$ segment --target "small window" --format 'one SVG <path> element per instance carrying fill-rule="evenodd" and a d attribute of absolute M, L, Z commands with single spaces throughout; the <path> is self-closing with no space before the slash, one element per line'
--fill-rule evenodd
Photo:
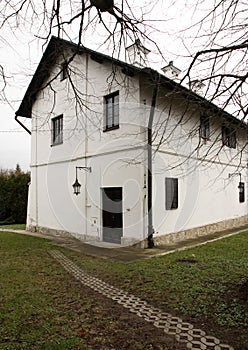
<path fill-rule="evenodd" d="M 165 188 L 166 194 L 165 192 L 166 200 L 166 210 L 177 209 L 178 207 L 178 179 L 176 178 L 166 178 L 165 181 Z"/>
<path fill-rule="evenodd" d="M 119 92 L 116 92 L 114 93 L 104 97 L 105 109 L 105 127 L 104 129 L 105 131 L 118 128 L 119 126 Z"/>
<path fill-rule="evenodd" d="M 223 145 L 225 145 L 230 148 L 236 148 L 236 131 L 232 128 L 224 126 L 222 126 L 222 141 Z"/>
<path fill-rule="evenodd" d="M 60 72 L 61 81 L 67 79 L 68 77 L 68 64 L 67 62 L 63 62 L 61 65 L 61 74 Z"/>
<path fill-rule="evenodd" d="M 210 138 L 210 123 L 209 116 L 203 115 L 202 115 L 200 119 L 200 137 L 205 140 L 209 140 Z"/>
<path fill-rule="evenodd" d="M 52 145 L 62 144 L 63 142 L 63 115 L 61 115 L 52 119 Z"/>
<path fill-rule="evenodd" d="M 239 187 L 238 185 L 239 191 L 239 201 L 240 203 L 244 203 L 245 201 L 245 189 L 244 182 L 239 182 Z"/>

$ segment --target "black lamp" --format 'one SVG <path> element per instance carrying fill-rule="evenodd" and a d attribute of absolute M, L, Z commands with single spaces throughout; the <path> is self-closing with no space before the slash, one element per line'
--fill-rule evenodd
<path fill-rule="evenodd" d="M 80 193 L 81 184 L 79 182 L 77 178 L 76 178 L 75 182 L 72 186 L 74 191 L 74 194 L 77 195 Z"/>
<path fill-rule="evenodd" d="M 83 170 L 81 169 L 91 172 L 91 167 L 77 167 L 76 165 L 76 179 L 73 185 L 72 185 L 75 196 L 76 195 L 80 194 L 80 191 L 81 185 L 78 180 L 77 173 L 78 168 L 79 170 Z"/>

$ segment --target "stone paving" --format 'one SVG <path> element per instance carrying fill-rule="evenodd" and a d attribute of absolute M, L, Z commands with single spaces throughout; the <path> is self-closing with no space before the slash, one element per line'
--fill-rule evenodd
<path fill-rule="evenodd" d="M 135 314 L 148 322 L 151 322 L 155 327 L 160 328 L 167 334 L 174 336 L 177 341 L 185 344 L 186 349 L 199 350 L 199 349 L 206 350 L 235 350 L 231 346 L 224 344 L 220 340 L 213 336 L 207 335 L 205 331 L 195 328 L 192 324 L 185 322 L 180 317 L 175 317 L 168 313 L 166 313 L 157 308 L 153 307 L 146 302 L 137 297 L 107 283 L 98 278 L 91 276 L 85 272 L 63 254 L 56 250 L 52 250 L 50 253 L 68 272 L 84 285 L 120 304 L 131 312 Z"/>

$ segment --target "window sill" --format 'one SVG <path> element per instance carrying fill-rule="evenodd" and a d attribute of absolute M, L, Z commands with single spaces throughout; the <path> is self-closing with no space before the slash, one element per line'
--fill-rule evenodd
<path fill-rule="evenodd" d="M 107 132 L 112 130 L 119 129 L 119 125 L 115 125 L 117 126 L 108 127 L 104 129 L 103 128 L 103 132 Z"/>
<path fill-rule="evenodd" d="M 54 143 L 50 145 L 52 147 L 57 146 L 63 144 L 63 142 L 56 142 L 58 143 Z"/>
<path fill-rule="evenodd" d="M 201 137 L 202 143 L 205 144 L 210 141 L 211 141 L 210 138 L 205 137 L 207 138 L 203 137 Z"/>
<path fill-rule="evenodd" d="M 232 146 L 225 144 L 222 145 L 230 149 L 236 149 L 237 147 L 236 146 Z"/>

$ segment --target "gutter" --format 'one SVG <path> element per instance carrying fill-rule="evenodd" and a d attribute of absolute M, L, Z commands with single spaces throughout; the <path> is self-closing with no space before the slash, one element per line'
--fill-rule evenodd
<path fill-rule="evenodd" d="M 22 125 L 21 126 L 25 131 L 31 135 L 31 131 L 19 120 L 18 119 L 19 116 L 16 114 L 15 116 L 15 120 L 20 124 L 18 125 Z"/>
<path fill-rule="evenodd" d="M 148 208 L 148 238 L 147 236 L 148 244 L 148 248 L 154 248 L 153 231 L 154 231 L 153 226 L 153 219 L 152 196 L 153 191 L 152 182 L 153 171 L 152 164 L 152 141 L 153 123 L 158 92 L 159 80 L 159 73 L 152 74 L 155 71 L 151 72 L 152 77 L 153 85 L 154 83 L 151 105 L 149 118 L 147 130 L 147 159 L 148 165 L 147 163 L 148 169 L 148 198 L 147 202 Z"/>

